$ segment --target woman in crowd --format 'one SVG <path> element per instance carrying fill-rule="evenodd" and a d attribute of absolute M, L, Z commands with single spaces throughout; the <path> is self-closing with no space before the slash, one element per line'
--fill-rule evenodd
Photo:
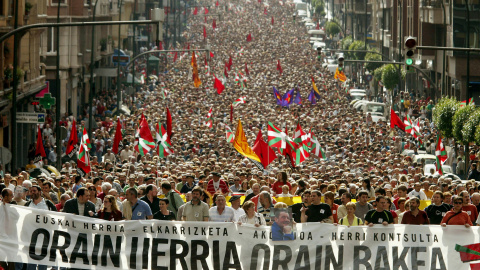
<path fill-rule="evenodd" d="M 347 214 L 348 215 L 339 220 L 338 224 L 343 225 L 345 225 L 349 227 L 352 226 L 359 226 L 364 224 L 362 220 L 358 217 L 355 216 L 356 204 L 352 202 L 348 202 L 346 205 Z"/>
<path fill-rule="evenodd" d="M 362 182 L 362 188 L 361 186 L 360 190 L 365 190 L 368 194 L 368 200 L 374 200 L 375 198 L 375 191 L 373 187 L 371 185 L 370 179 L 363 179 Z"/>
<path fill-rule="evenodd" d="M 285 185 L 287 185 L 289 189 L 291 188 L 291 184 L 288 181 L 288 176 L 286 172 L 284 171 L 279 171 L 277 175 L 277 179 L 273 185 L 272 187 L 272 191 L 277 195 L 282 194 L 282 187 Z"/>
<path fill-rule="evenodd" d="M 398 217 L 397 212 L 396 214 L 395 210 L 392 210 L 392 205 L 393 205 L 392 201 L 390 197 L 386 197 L 387 202 L 387 206 L 386 210 L 391 212 L 394 220 L 394 224 L 399 224 Z"/>
<path fill-rule="evenodd" d="M 464 211 L 462 211 L 463 202 L 463 198 L 461 197 L 456 197 L 453 201 L 454 205 L 452 209 L 446 213 L 441 222 L 441 226 L 446 227 L 446 225 L 463 225 L 467 228 L 468 228 L 473 225 L 469 215 Z"/>
<path fill-rule="evenodd" d="M 240 188 L 239 192 L 243 192 L 244 193 L 249 189 L 248 182 L 249 181 L 245 180 L 241 183 L 241 190 Z"/>
<path fill-rule="evenodd" d="M 164 198 L 162 199 L 160 199 L 159 204 L 160 210 L 157 212 L 153 214 L 153 218 L 159 220 L 176 220 L 175 214 L 171 211 L 167 209 L 169 204 L 169 200 Z"/>
<path fill-rule="evenodd" d="M 97 213 L 97 217 L 104 220 L 114 221 L 118 221 L 123 219 L 122 217 L 122 213 L 119 209 L 117 205 L 117 202 L 115 197 L 111 195 L 106 195 L 104 199 L 103 206 L 103 208 Z"/>
<path fill-rule="evenodd" d="M 243 215 L 239 217 L 238 224 L 240 225 L 245 224 L 249 224 L 253 225 L 257 227 L 261 226 L 265 226 L 266 224 L 265 218 L 260 214 L 255 211 L 255 206 L 254 202 L 250 201 L 248 201 L 244 203 L 242 208 L 243 208 L 246 214 Z"/>
<path fill-rule="evenodd" d="M 93 203 L 95 206 L 95 210 L 96 212 L 100 211 L 100 210 L 102 206 L 102 200 L 99 198 L 97 198 L 97 191 L 95 186 L 91 183 L 87 183 L 87 188 L 90 194 L 89 201 Z"/>

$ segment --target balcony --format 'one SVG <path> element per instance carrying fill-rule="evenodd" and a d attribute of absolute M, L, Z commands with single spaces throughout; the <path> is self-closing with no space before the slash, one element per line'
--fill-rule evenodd
<path fill-rule="evenodd" d="M 423 0 L 421 1 L 420 10 L 420 21 L 425 23 L 436 24 L 443 24 L 444 22 L 443 14 L 442 1 L 440 0 Z M 447 16 L 445 21 L 449 23 L 449 5 L 446 5 L 446 16 Z"/>

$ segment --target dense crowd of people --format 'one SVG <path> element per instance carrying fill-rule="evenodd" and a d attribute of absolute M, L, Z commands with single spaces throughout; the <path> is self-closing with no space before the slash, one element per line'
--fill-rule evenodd
<path fill-rule="evenodd" d="M 386 121 L 375 122 L 352 108 L 343 84 L 334 80 L 333 75 L 319 64 L 309 42 L 305 27 L 298 21 L 292 21 L 293 6 L 291 2 L 263 1 L 236 1 L 229 3 L 221 21 L 217 19 L 215 31 L 211 26 L 212 17 L 195 16 L 191 18 L 187 32 L 183 35 L 191 48 L 202 48 L 208 43 L 212 50 L 212 54 L 196 53 L 202 86 L 194 88 L 191 73 L 191 53 L 180 53 L 174 63 L 172 53 L 167 73 L 160 73 L 158 84 L 139 87 L 134 96 L 123 100 L 132 112 L 119 117 L 124 133 L 121 150 L 116 156 L 112 151 L 116 122 L 109 116 L 115 101 L 103 94 L 93 106 L 97 121 L 90 154 L 92 172 L 84 177 L 77 173 L 75 161 L 64 163 L 59 176 L 42 174 L 32 178 L 27 170 L 35 168 L 33 161 L 17 174 L 4 173 L 0 187 L 3 203 L 10 203 L 32 208 L 63 212 L 111 221 L 152 219 L 163 220 L 234 222 L 242 225 L 269 226 L 275 222 L 274 208 L 290 208 L 295 223 L 316 222 L 352 226 L 382 224 L 427 224 L 472 226 L 479 223 L 480 196 L 478 182 L 480 175 L 476 166 L 476 146 L 468 157 L 460 150 L 449 150 L 447 162 L 462 179 L 474 179 L 467 182 L 423 171 L 424 161 L 414 162 L 410 156 L 401 154 L 406 149 L 434 153 L 437 133 L 431 118 L 433 101 L 413 95 L 400 104 L 396 98 L 390 103 L 382 93 L 377 97 L 395 108 L 402 115 L 408 114 L 419 119 L 424 143 L 421 150 L 419 142 L 409 135 L 392 129 Z M 225 138 L 225 126 L 230 125 L 234 131 L 237 119 L 241 119 L 248 142 L 252 146 L 260 130 L 266 142 L 267 123 L 271 122 L 292 136 L 297 124 L 315 133 L 325 154 L 322 158 L 312 155 L 293 169 L 281 153 L 265 170 L 261 170 L 239 154 Z M 161 159 L 154 150 L 143 156 L 134 150 L 135 136 L 141 114 L 145 116 L 153 133 L 155 123 L 166 123 L 165 109 L 167 105 L 172 113 L 173 125 L 172 146 L 174 153 Z M 302 95 L 301 105 L 291 104 L 289 108 L 278 106 L 272 92 L 272 86 L 283 92 L 297 87 Z M 314 106 L 306 98 L 312 87 L 313 76 L 322 95 Z M 46 146 L 51 148 L 55 141 L 51 120 L 43 128 Z M 218 95 L 213 88 L 214 76 L 225 80 L 226 91 Z M 231 103 L 241 96 L 246 96 L 247 102 L 235 107 L 230 124 Z M 61 122 L 70 131 L 74 116 L 65 116 Z M 204 124 L 210 107 L 213 113 L 213 128 Z M 86 120 L 80 115 L 77 126 L 80 139 Z M 287 205 L 283 197 L 301 197 L 295 204 Z M 225 66 L 231 56 L 233 64 L 230 71 Z M 471 168 L 465 168 L 465 158 L 473 162 Z M 446 146 L 454 146 L 453 141 L 445 141 Z M 239 84 L 233 79 L 237 76 L 243 82 Z M 252 36 L 252 41 L 246 41 L 247 34 Z M 282 73 L 277 69 L 278 63 L 282 66 Z M 202 35 L 204 25 L 207 36 Z M 208 68 L 202 69 L 208 61 Z"/>

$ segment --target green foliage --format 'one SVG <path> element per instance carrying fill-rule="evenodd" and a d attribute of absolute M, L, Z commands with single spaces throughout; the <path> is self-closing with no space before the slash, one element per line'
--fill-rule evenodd
<path fill-rule="evenodd" d="M 462 132 L 464 126 L 467 121 L 468 120 L 475 110 L 475 106 L 471 105 L 469 105 L 461 108 L 457 110 L 453 118 L 452 125 L 453 123 L 453 137 L 458 141 L 466 145 L 470 141 L 466 140 L 469 138 L 464 138 Z"/>
<path fill-rule="evenodd" d="M 480 123 L 478 126 L 477 124 L 475 131 L 475 135 L 474 140 L 477 145 L 480 145 Z"/>
<path fill-rule="evenodd" d="M 461 132 L 463 138 L 465 142 L 470 143 L 468 142 L 473 142 L 475 138 L 476 127 L 479 125 L 480 121 L 480 109 L 475 109 L 471 114 L 467 121 L 465 123 L 463 127 Z"/>
<path fill-rule="evenodd" d="M 368 61 L 380 61 L 382 60 L 382 56 L 378 54 L 372 53 L 367 53 L 365 57 L 365 60 Z M 383 65 L 380 63 L 365 63 L 365 67 L 368 71 L 373 72 L 377 69 Z"/>
<path fill-rule="evenodd" d="M 353 40 L 352 36 L 347 36 L 341 40 L 341 49 L 344 50 L 348 50 L 350 46 L 353 42 Z"/>
<path fill-rule="evenodd" d="M 456 99 L 447 97 L 443 97 L 443 98 L 439 100 L 433 111 L 433 120 L 438 130 L 440 130 L 443 136 L 447 138 L 453 138 L 453 117 L 460 107 L 459 103 Z"/>
<path fill-rule="evenodd" d="M 377 68 L 374 71 L 374 78 L 377 82 L 382 80 L 383 68 L 386 66 L 381 66 Z"/>
<path fill-rule="evenodd" d="M 363 41 L 357 40 L 356 40 L 349 46 L 348 50 L 365 50 L 365 44 Z M 365 59 L 366 53 L 364 52 L 355 52 L 348 55 L 350 55 L 355 60 L 363 60 Z M 367 50 L 369 49 L 367 45 Z"/>
<path fill-rule="evenodd" d="M 397 69 L 392 65 L 394 64 L 389 64 L 384 66 L 382 74 L 382 81 L 384 86 L 389 90 L 393 90 L 393 89 L 398 83 L 398 76 Z"/>
<path fill-rule="evenodd" d="M 341 32 L 341 30 L 339 24 L 335 22 L 330 21 L 326 23 L 325 28 L 328 35 L 336 35 Z"/>

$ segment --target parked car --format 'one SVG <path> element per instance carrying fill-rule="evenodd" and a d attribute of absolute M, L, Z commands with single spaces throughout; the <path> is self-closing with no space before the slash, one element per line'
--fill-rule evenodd
<path fill-rule="evenodd" d="M 380 120 L 386 121 L 387 113 L 386 104 L 382 103 L 374 102 L 367 102 L 363 107 L 363 111 L 365 114 L 370 113 L 374 122 L 378 122 Z"/>
<path fill-rule="evenodd" d="M 410 149 L 406 149 L 402 151 L 401 155 L 405 156 L 409 156 L 409 157 L 413 158 L 414 154 L 415 156 L 415 151 Z M 417 150 L 417 153 L 420 154 L 426 154 L 426 151 L 422 150 Z"/>
<path fill-rule="evenodd" d="M 413 158 L 413 162 L 417 162 L 417 164 L 420 163 L 420 160 L 423 159 L 425 160 L 425 164 L 434 164 L 436 161 L 436 157 L 434 155 L 426 154 L 418 154 L 420 155 L 415 155 Z"/>
<path fill-rule="evenodd" d="M 436 173 L 436 165 L 434 164 L 426 164 L 424 167 L 424 175 L 432 175 Z M 451 166 L 447 165 L 442 165 L 442 167 L 444 174 L 453 174 L 453 170 L 452 170 Z M 433 169 L 434 173 L 430 173 L 431 169 Z"/>

